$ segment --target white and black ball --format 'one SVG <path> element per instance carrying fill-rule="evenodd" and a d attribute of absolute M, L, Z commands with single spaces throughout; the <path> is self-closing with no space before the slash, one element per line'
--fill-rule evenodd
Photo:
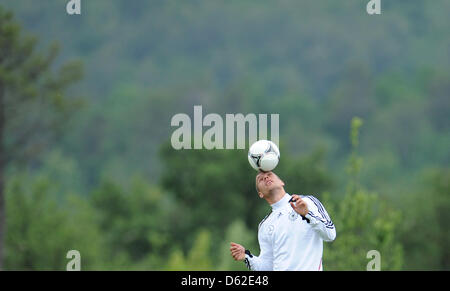
<path fill-rule="evenodd" d="M 276 144 L 271 141 L 267 140 L 259 140 L 251 145 L 248 154 L 248 160 L 250 164 L 255 170 L 264 172 L 271 171 L 277 166 L 280 159 L 280 152 Z"/>

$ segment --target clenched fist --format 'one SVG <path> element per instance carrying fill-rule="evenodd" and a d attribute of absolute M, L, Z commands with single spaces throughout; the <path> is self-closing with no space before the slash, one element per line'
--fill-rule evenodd
<path fill-rule="evenodd" d="M 230 246 L 231 256 L 237 261 L 241 261 L 245 259 L 245 248 L 241 245 L 231 242 L 231 248 Z"/>
<path fill-rule="evenodd" d="M 299 214 L 303 216 L 305 216 L 308 212 L 309 211 L 307 205 L 307 203 L 303 200 L 301 199 L 299 195 L 294 195 L 296 194 L 292 195 L 292 201 L 294 202 L 290 202 L 291 207 Z"/>

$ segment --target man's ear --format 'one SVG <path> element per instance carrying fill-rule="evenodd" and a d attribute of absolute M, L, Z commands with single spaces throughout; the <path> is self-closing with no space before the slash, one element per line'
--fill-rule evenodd
<path fill-rule="evenodd" d="M 264 196 L 262 192 L 258 192 L 258 196 L 261 198 L 265 197 Z"/>

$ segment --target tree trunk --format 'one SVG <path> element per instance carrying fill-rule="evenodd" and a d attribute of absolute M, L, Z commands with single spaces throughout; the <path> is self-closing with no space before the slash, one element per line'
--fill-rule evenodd
<path fill-rule="evenodd" d="M 5 204 L 4 190 L 5 186 L 4 175 L 5 165 L 6 161 L 4 145 L 5 116 L 4 92 L 4 84 L 0 79 L 0 270 L 2 270 L 4 261 L 3 259 L 3 255 L 5 236 L 6 217 L 5 212 L 6 209 Z"/>

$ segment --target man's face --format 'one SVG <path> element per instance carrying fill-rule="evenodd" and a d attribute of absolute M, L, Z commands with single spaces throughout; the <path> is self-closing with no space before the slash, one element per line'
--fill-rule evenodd
<path fill-rule="evenodd" d="M 282 188 L 284 186 L 284 182 L 274 173 L 270 171 L 268 172 L 259 172 L 256 177 L 256 184 L 258 191 L 258 193 L 261 198 L 269 194 L 271 190 L 278 188 Z"/>

